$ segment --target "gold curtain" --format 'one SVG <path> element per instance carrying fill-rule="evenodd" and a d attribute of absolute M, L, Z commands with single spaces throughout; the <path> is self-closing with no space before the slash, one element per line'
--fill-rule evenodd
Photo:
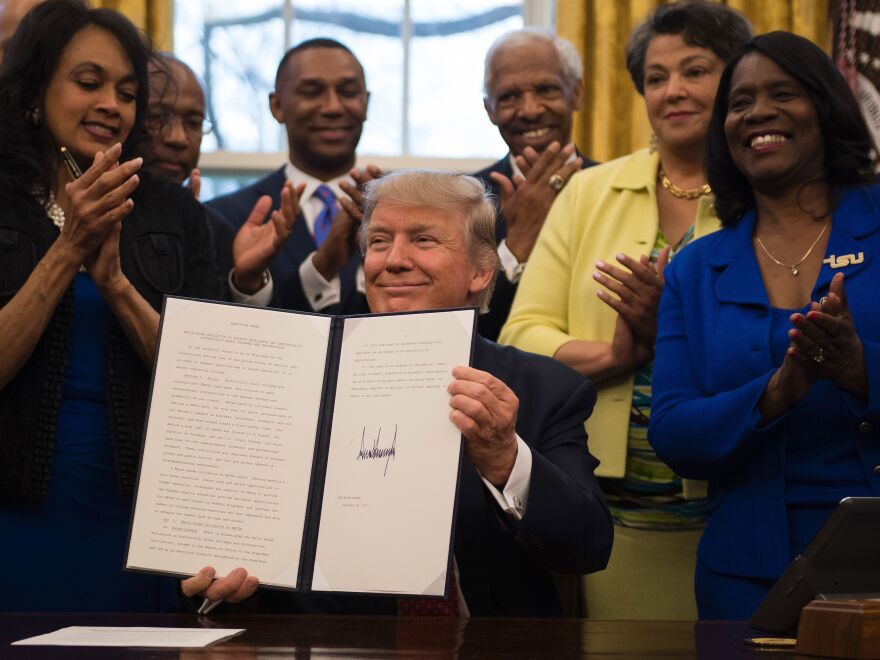
<path fill-rule="evenodd" d="M 158 50 L 171 51 L 173 43 L 173 0 L 91 0 L 92 6 L 113 9 L 125 15 L 136 25 L 147 33 L 151 38 L 153 47 Z"/>
<path fill-rule="evenodd" d="M 607 161 L 648 145 L 650 131 L 642 99 L 635 90 L 625 64 L 624 48 L 631 31 L 656 5 L 665 4 L 662 0 L 557 0 L 557 32 L 577 46 L 584 59 L 584 97 L 582 109 L 575 117 L 574 140 L 583 153 L 597 161 Z M 829 0 L 724 0 L 726 4 L 742 12 L 751 22 L 756 34 L 778 29 L 791 31 L 811 39 L 830 53 L 832 42 L 832 25 L 829 16 Z"/>

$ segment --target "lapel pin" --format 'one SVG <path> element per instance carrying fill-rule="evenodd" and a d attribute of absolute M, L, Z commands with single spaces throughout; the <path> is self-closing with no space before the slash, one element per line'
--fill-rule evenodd
<path fill-rule="evenodd" d="M 862 263 L 864 260 L 864 253 L 859 251 L 858 255 L 852 254 L 848 254 L 839 256 L 831 255 L 827 258 L 823 260 L 823 264 L 828 264 L 833 269 L 837 269 L 852 265 L 856 265 Z"/>

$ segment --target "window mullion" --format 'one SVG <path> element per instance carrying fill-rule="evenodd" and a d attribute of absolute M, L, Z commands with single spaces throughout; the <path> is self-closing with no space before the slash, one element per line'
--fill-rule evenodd
<path fill-rule="evenodd" d="M 292 45 L 291 41 L 292 33 L 292 27 L 294 19 L 294 15 L 295 11 L 292 0 L 283 0 L 282 11 L 284 23 L 284 47 L 283 52 L 286 52 Z"/>
<path fill-rule="evenodd" d="M 525 26 L 555 29 L 556 4 L 555 0 L 523 0 L 523 14 Z"/>
<path fill-rule="evenodd" d="M 401 150 L 403 156 L 410 156 L 409 124 L 410 71 L 410 52 L 412 31 L 411 14 L 411 0 L 403 0 L 403 19 L 401 29 L 403 52 L 402 107 L 402 135 Z"/>
<path fill-rule="evenodd" d="M 283 0 L 282 7 L 282 16 L 284 24 L 282 56 L 292 45 L 292 28 L 295 15 L 295 8 L 293 4 L 293 0 Z M 288 146 L 286 128 L 279 131 L 279 145 L 278 150 L 282 152 L 287 152 Z"/>

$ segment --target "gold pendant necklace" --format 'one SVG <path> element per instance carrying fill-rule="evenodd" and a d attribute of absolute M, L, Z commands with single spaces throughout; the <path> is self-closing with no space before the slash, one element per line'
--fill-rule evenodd
<path fill-rule="evenodd" d="M 768 250 L 756 233 L 755 238 L 761 248 L 764 252 L 774 263 L 791 271 L 792 276 L 797 276 L 799 272 L 798 266 L 806 260 L 822 237 L 830 224 L 830 221 L 825 224 L 820 233 L 800 260 L 793 264 L 786 264 L 774 257 Z"/>
<path fill-rule="evenodd" d="M 705 195 L 711 194 L 712 190 L 708 183 L 704 183 L 700 188 L 689 190 L 682 189 L 671 182 L 663 170 L 661 165 L 658 171 L 658 179 L 662 186 L 667 190 L 675 197 L 680 199 L 693 200 Z"/>

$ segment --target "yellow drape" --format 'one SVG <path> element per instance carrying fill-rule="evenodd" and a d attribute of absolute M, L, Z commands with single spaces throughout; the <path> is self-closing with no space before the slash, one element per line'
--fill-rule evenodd
<path fill-rule="evenodd" d="M 593 160 L 606 161 L 648 145 L 650 131 L 642 99 L 635 90 L 625 65 L 625 45 L 631 31 L 661 0 L 557 0 L 557 31 L 563 37 L 573 42 L 583 55 L 585 92 L 582 111 L 576 114 L 574 128 L 574 139 L 579 148 Z M 751 22 L 756 34 L 779 29 L 795 32 L 812 40 L 830 52 L 832 41 L 832 28 L 828 12 L 829 0 L 725 0 L 726 4 L 742 12 Z"/>
<path fill-rule="evenodd" d="M 136 25 L 143 30 L 150 36 L 154 49 L 171 51 L 173 42 L 173 0 L 92 0 L 91 5 L 95 7 L 102 7 L 115 10 L 125 15 Z"/>

